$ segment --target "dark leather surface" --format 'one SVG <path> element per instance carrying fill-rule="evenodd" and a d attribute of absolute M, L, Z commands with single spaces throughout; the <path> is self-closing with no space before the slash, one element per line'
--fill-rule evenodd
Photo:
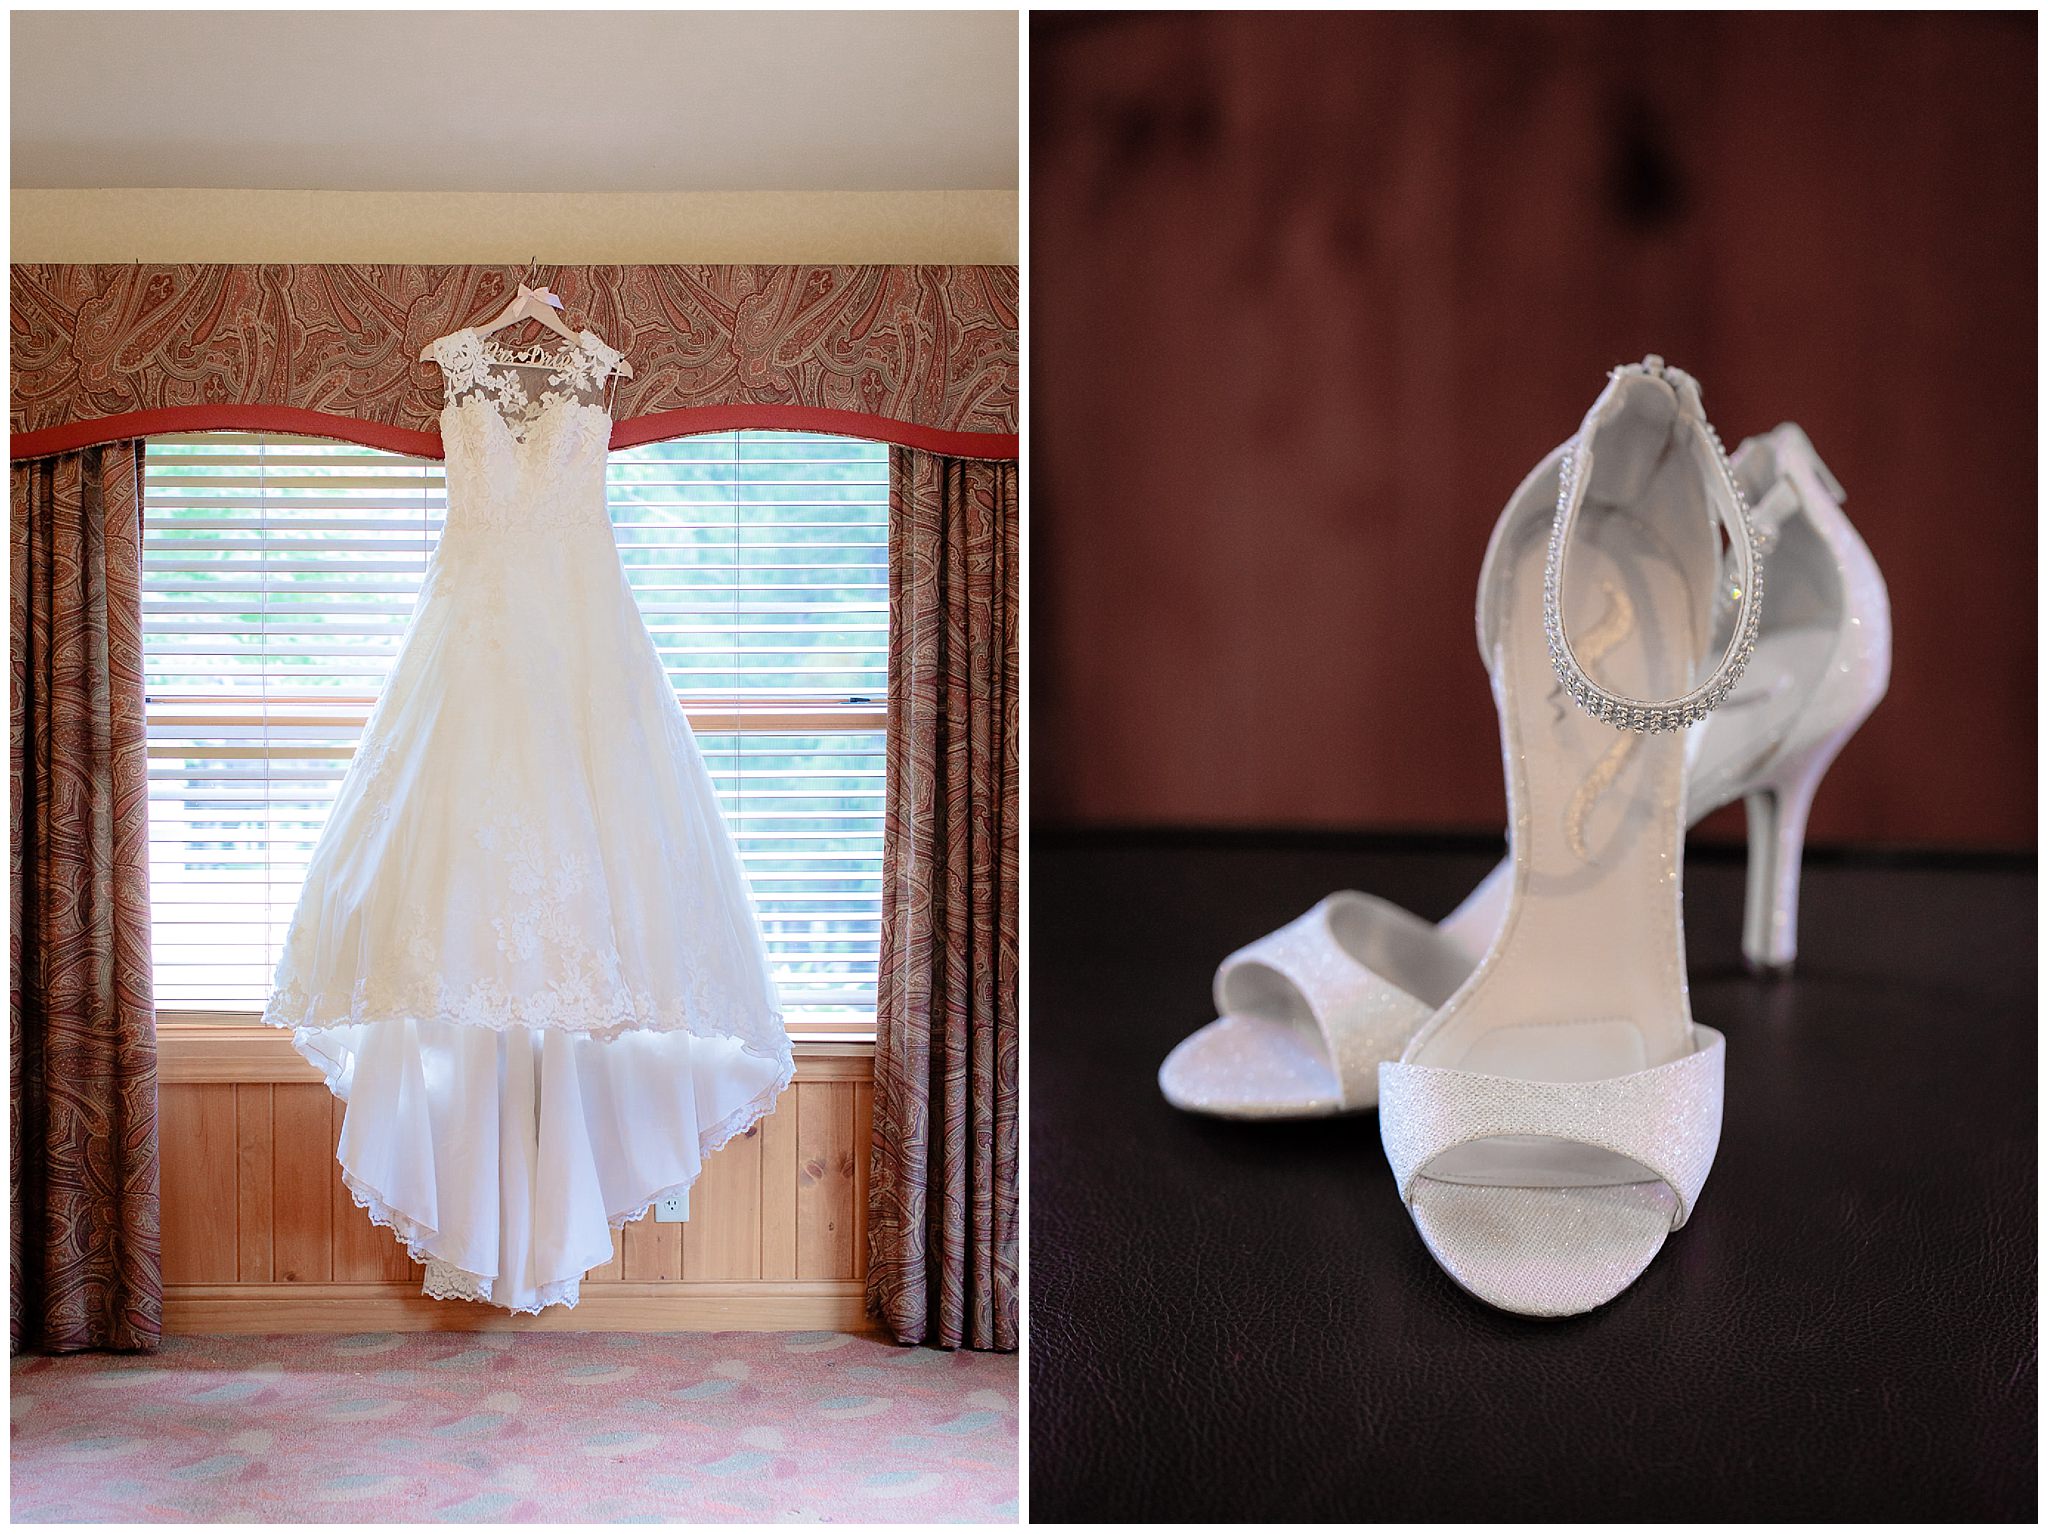
<path fill-rule="evenodd" d="M 1211 1015 L 1207 988 L 1216 959 L 1338 887 L 1359 886 L 1440 917 L 1492 861 L 1477 851 L 1040 837 L 1032 861 L 1030 1296 L 1031 1512 L 1034 1520 L 2030 1519 L 2035 1515 L 2036 1071 L 2034 875 L 2030 868 L 1808 861 L 1800 972 L 1788 982 L 1753 981 L 1739 964 L 1741 863 L 1727 853 L 1694 855 L 1686 877 L 1694 1016 L 1728 1035 L 1725 1136 L 1695 1216 L 1623 1296 L 1589 1316 L 1542 1323 L 1492 1311 L 1459 1290 L 1430 1260 L 1394 1192 L 1372 1114 L 1308 1125 L 1232 1125 L 1177 1114 L 1158 1097 L 1153 1074 L 1169 1046 Z"/>

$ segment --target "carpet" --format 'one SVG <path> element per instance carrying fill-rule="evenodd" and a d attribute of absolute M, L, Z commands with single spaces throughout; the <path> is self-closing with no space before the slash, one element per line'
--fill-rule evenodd
<path fill-rule="evenodd" d="M 17 1358 L 12 1365 L 11 1511 L 14 1522 L 332 1522 L 1015 1521 L 1019 1489 L 1016 1356 L 899 1348 L 865 1336 L 775 1333 L 665 1334 L 424 1333 L 170 1338 L 156 1354 Z"/>

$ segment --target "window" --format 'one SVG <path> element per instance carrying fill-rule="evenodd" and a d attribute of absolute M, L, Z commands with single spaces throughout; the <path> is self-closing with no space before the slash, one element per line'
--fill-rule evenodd
<path fill-rule="evenodd" d="M 152 438 L 145 454 L 144 628 L 148 703 L 153 933 L 157 1007 L 168 1014 L 260 1012 L 313 847 L 360 730 L 394 656 L 442 525 L 446 497 L 439 463 L 314 439 L 225 432 Z M 751 880 L 792 1030 L 871 1027 L 879 931 L 887 606 L 887 447 L 799 433 L 739 431 L 613 453 L 607 475 L 612 520 L 630 582 L 695 729 Z"/>

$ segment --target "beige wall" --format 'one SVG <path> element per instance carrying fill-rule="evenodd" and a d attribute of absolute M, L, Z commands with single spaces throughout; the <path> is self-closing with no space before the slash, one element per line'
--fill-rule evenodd
<path fill-rule="evenodd" d="M 10 259 L 16 262 L 198 261 L 604 263 L 665 262 L 744 263 L 1008 264 L 1018 260 L 1018 196 L 1013 191 L 594 193 L 431 193 L 174 189 L 13 190 Z"/>

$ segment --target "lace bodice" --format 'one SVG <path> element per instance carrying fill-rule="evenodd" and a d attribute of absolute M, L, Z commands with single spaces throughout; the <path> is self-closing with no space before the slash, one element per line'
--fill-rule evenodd
<path fill-rule="evenodd" d="M 446 398 L 440 421 L 445 452 L 450 532 L 466 527 L 609 527 L 604 494 L 604 469 L 612 422 L 606 403 L 607 385 L 622 355 L 586 328 L 571 348 L 552 350 L 542 344 L 508 347 L 470 327 L 433 342 L 432 355 L 444 373 Z"/>

